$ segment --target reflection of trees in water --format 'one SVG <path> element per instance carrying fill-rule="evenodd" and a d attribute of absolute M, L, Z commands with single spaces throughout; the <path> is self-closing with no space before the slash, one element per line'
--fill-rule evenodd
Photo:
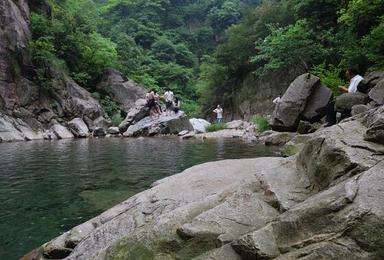
<path fill-rule="evenodd" d="M 111 207 L 118 202 L 126 199 L 130 196 L 148 188 L 151 183 L 167 176 L 178 173 L 191 166 L 209 161 L 231 158 L 254 157 L 259 149 L 237 141 L 220 139 L 212 140 L 181 140 L 175 137 L 161 137 L 157 138 L 131 139 L 112 138 L 98 139 L 65 140 L 46 142 L 37 142 L 1 144 L 0 153 L 1 162 L 0 187 L 0 196 L 2 200 L 2 211 L 0 211 L 0 228 L 2 232 L 0 236 L 0 252 L 17 252 L 21 255 L 31 249 L 45 242 L 50 237 L 54 237 L 78 224 L 99 214 L 103 208 Z M 2 259 L 13 259 L 9 257 L 0 257 Z M 23 245 L 18 244 L 22 241 Z"/>

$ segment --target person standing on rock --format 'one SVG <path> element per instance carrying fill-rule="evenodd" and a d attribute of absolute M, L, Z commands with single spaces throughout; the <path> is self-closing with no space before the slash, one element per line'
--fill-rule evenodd
<path fill-rule="evenodd" d="M 173 103 L 173 109 L 175 114 L 177 115 L 179 113 L 180 109 L 180 101 L 176 96 Z"/>
<path fill-rule="evenodd" d="M 147 106 L 149 110 L 149 113 L 150 119 L 153 119 L 154 113 L 155 115 L 156 103 L 155 96 L 155 92 L 153 89 L 149 91 L 148 92 L 146 95 Z"/>
<path fill-rule="evenodd" d="M 218 123 L 222 123 L 223 117 L 223 110 L 220 105 L 217 105 L 217 107 L 214 111 L 213 109 L 213 112 L 216 113 L 216 118 L 217 118 L 216 122 Z"/>
<path fill-rule="evenodd" d="M 173 109 L 174 93 L 168 88 L 164 94 L 164 96 L 163 96 L 166 102 L 166 113 L 167 115 L 171 115 L 171 113 Z"/>

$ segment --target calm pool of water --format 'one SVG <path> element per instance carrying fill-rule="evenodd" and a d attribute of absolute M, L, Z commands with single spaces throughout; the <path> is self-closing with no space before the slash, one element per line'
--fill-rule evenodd
<path fill-rule="evenodd" d="M 233 140 L 208 140 L 202 141 L 194 140 L 182 141 L 176 138 L 119 139 L 92 139 L 59 141 L 51 142 L 44 141 L 38 142 L 4 143 L 0 144 L 0 197 L 1 201 L 0 220 L 0 259 L 16 259 L 32 249 L 70 229 L 135 194 L 148 188 L 152 182 L 170 175 L 178 173 L 187 168 L 203 162 L 225 159 L 272 156 L 273 152 L 266 147 L 254 144 L 248 144 Z"/>

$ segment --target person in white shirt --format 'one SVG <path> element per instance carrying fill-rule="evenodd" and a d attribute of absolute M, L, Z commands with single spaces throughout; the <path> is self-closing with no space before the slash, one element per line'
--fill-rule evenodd
<path fill-rule="evenodd" d="M 223 110 L 220 105 L 217 105 L 217 107 L 214 111 L 213 109 L 213 112 L 216 113 L 217 117 L 216 116 L 217 120 L 217 123 L 221 123 L 223 119 Z"/>
<path fill-rule="evenodd" d="M 364 78 L 358 74 L 357 70 L 353 68 L 350 68 L 346 70 L 346 74 L 345 75 L 348 81 L 349 79 L 350 83 L 348 88 L 345 86 L 339 86 L 339 88 L 342 92 L 347 93 L 354 93 L 358 91 L 358 86 L 361 81 L 365 79 Z"/>
<path fill-rule="evenodd" d="M 346 79 L 350 81 L 349 87 L 343 86 L 338 86 L 341 91 L 345 93 L 354 93 L 358 92 L 358 87 L 360 83 L 364 78 L 358 74 L 358 71 L 354 68 L 348 68 L 345 73 Z M 333 100 L 327 105 L 326 110 L 327 110 L 326 115 L 326 124 L 323 126 L 327 127 L 331 126 L 337 123 L 336 117 L 335 104 L 335 100 Z"/>
<path fill-rule="evenodd" d="M 168 88 L 164 94 L 164 96 L 163 96 L 166 102 L 166 111 L 167 115 L 170 115 L 173 109 L 174 93 Z"/>

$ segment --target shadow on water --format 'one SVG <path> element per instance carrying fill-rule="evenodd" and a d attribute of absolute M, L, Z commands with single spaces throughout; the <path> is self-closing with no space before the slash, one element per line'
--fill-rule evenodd
<path fill-rule="evenodd" d="M 137 193 L 148 188 L 151 183 L 157 180 L 180 172 L 194 165 L 214 160 L 245 158 L 267 156 L 272 156 L 273 152 L 266 147 L 254 144 L 248 144 L 233 140 L 194 140 L 182 141 L 177 138 L 123 139 L 100 139 L 66 140 L 51 142 L 6 143 L 0 144 L 0 196 L 1 200 L 0 223 L 0 259 L 15 259 L 32 249 L 51 239 Z"/>

